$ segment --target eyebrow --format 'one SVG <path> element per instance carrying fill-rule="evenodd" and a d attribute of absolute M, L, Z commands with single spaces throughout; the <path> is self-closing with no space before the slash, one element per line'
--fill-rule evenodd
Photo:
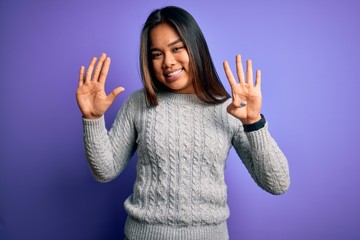
<path fill-rule="evenodd" d="M 169 47 L 176 44 L 180 42 L 182 42 L 182 41 L 180 38 L 168 44 L 168 48 Z M 158 48 L 150 48 L 150 52 L 155 51 L 160 51 L 160 49 Z"/>

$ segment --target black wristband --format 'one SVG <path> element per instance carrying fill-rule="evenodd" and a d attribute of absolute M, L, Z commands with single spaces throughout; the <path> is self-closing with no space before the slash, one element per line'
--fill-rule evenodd
<path fill-rule="evenodd" d="M 252 124 L 246 125 L 245 124 L 243 125 L 245 133 L 246 132 L 250 132 L 258 130 L 264 127 L 266 122 L 265 118 L 263 114 L 259 114 L 261 115 L 261 119 L 258 121 Z"/>

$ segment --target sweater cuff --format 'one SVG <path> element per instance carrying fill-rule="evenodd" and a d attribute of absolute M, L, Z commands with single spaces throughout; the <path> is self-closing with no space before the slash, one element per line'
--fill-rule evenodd
<path fill-rule="evenodd" d="M 264 127 L 266 122 L 265 118 L 263 114 L 259 114 L 261 115 L 261 119 L 258 121 L 252 124 L 246 125 L 245 124 L 243 125 L 245 133 L 246 132 L 250 132 L 258 130 Z"/>
<path fill-rule="evenodd" d="M 82 118 L 83 124 L 87 126 L 96 126 L 100 124 L 101 125 L 104 121 L 104 116 L 103 114 L 100 118 L 94 119 L 90 119 Z"/>
<path fill-rule="evenodd" d="M 84 135 L 88 137 L 101 134 L 106 128 L 105 126 L 105 122 L 104 115 L 103 116 L 97 119 L 88 119 L 82 118 L 83 125 L 83 129 Z"/>
<path fill-rule="evenodd" d="M 266 122 L 265 126 L 257 131 L 247 132 L 246 133 L 247 136 L 251 146 L 252 146 L 252 149 L 263 150 L 269 147 L 269 146 L 271 139 L 270 135 L 268 131 L 268 125 Z"/>

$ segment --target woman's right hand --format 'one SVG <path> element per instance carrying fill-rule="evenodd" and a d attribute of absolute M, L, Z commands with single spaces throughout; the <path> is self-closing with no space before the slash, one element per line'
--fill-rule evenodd
<path fill-rule="evenodd" d="M 85 73 L 85 67 L 81 66 L 80 70 L 78 87 L 76 92 L 76 96 L 77 102 L 84 118 L 89 119 L 96 119 L 101 117 L 111 105 L 116 98 L 124 89 L 123 87 L 118 87 L 113 90 L 109 95 L 106 95 L 105 90 L 105 85 L 106 79 L 109 69 L 111 60 L 103 53 L 100 57 L 94 72 L 94 67 L 97 60 L 96 56 L 92 59 Z"/>

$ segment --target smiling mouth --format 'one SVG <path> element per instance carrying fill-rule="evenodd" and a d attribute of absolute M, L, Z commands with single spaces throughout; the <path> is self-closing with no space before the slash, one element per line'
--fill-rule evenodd
<path fill-rule="evenodd" d="M 170 73 L 164 74 L 166 78 L 174 79 L 178 77 L 183 71 L 184 69 L 182 68 L 180 69 Z"/>

